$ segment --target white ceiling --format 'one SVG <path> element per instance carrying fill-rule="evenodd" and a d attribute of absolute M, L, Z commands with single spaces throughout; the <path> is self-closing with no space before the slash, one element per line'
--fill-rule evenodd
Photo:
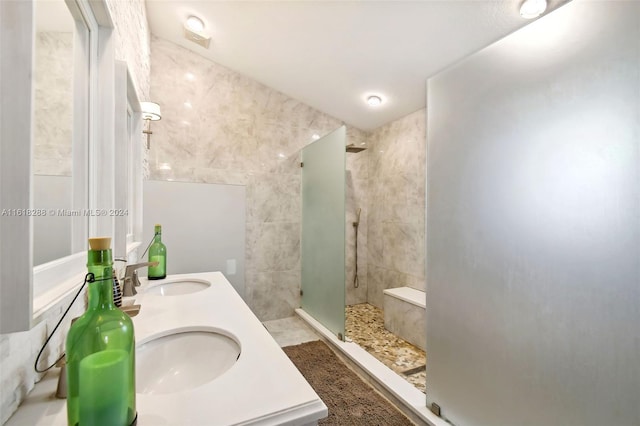
<path fill-rule="evenodd" d="M 520 0 L 487 1 L 483 0 L 399 1 L 197 1 L 146 0 L 147 12 L 152 34 L 171 41 L 288 95 L 360 129 L 371 130 L 424 107 L 426 78 L 528 23 L 519 16 Z M 205 30 L 213 37 L 208 50 L 184 38 L 183 22 L 190 15 L 196 15 L 205 22 Z M 364 100 L 369 93 L 380 93 L 387 101 L 377 108 L 368 107 Z M 552 5 L 562 0 L 551 0 Z"/>

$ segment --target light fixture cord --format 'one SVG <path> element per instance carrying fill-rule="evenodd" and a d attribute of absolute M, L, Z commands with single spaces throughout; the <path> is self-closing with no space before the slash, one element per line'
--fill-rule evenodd
<path fill-rule="evenodd" d="M 144 257 L 151 245 L 154 241 L 156 235 L 155 231 L 154 234 L 146 248 L 140 257 L 142 260 Z"/>

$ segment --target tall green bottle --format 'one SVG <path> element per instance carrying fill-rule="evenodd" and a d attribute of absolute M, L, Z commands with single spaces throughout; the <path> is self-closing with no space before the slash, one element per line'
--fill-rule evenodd
<path fill-rule="evenodd" d="M 113 300 L 112 257 L 110 246 L 110 238 L 90 238 L 87 265 L 88 271 L 94 275 L 95 281 L 88 283 L 88 306 L 86 312 L 74 322 L 69 331 L 66 341 L 67 379 L 68 383 L 67 398 L 67 417 L 69 426 L 129 426 L 137 422 L 135 383 L 135 344 L 133 323 L 129 316 L 114 306 Z"/>
<path fill-rule="evenodd" d="M 155 228 L 154 240 L 149 249 L 148 262 L 158 262 L 158 266 L 150 266 L 148 269 L 148 279 L 153 280 L 162 279 L 166 278 L 166 256 L 167 252 L 166 247 L 161 240 L 161 225 L 156 223 Z"/>

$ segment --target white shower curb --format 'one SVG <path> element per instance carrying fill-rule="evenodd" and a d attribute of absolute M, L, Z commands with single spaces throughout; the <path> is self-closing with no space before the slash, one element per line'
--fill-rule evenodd
<path fill-rule="evenodd" d="M 365 371 L 383 388 L 392 395 L 419 419 L 431 426 L 452 426 L 446 421 L 432 413 L 426 406 L 426 395 L 420 391 L 363 349 L 358 344 L 351 342 L 344 342 L 338 339 L 336 335 L 321 324 L 302 309 L 295 309 L 296 314 L 308 324 L 319 334 L 352 362 Z"/>

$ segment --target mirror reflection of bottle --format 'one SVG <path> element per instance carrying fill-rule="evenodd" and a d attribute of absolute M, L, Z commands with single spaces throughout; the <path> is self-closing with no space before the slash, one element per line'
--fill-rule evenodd
<path fill-rule="evenodd" d="M 158 262 L 158 266 L 149 266 L 148 271 L 148 279 L 153 280 L 166 278 L 166 254 L 167 252 L 166 247 L 161 240 L 161 225 L 156 223 L 155 230 L 154 241 L 149 249 L 149 255 L 148 262 Z"/>

